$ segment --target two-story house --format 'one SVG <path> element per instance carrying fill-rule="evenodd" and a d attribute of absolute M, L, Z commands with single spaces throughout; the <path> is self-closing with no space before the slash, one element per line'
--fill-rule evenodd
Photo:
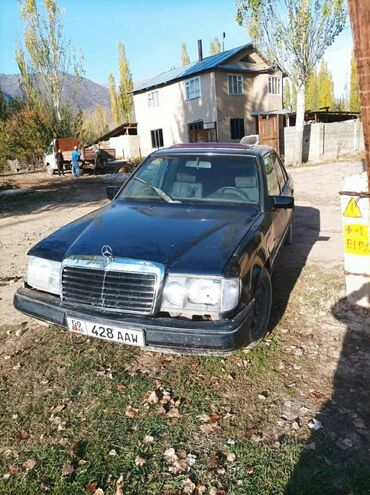
<path fill-rule="evenodd" d="M 146 155 L 158 147 L 169 146 L 180 142 L 209 141 L 238 141 L 245 135 L 256 133 L 256 122 L 251 113 L 261 111 L 274 111 L 282 109 L 283 72 L 271 67 L 250 43 L 206 58 L 202 58 L 201 45 L 199 51 L 199 60 L 188 65 L 171 70 L 135 87 L 133 91 L 135 109 L 142 154 Z"/>

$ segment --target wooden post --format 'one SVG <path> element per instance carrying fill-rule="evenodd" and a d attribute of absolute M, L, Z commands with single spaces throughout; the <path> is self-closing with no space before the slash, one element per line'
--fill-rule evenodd
<path fill-rule="evenodd" d="M 354 43 L 354 54 L 356 58 L 360 93 L 361 110 L 363 122 L 363 126 L 365 150 L 365 156 L 368 178 L 368 189 L 370 192 L 370 0 L 348 0 L 350 17 Z"/>

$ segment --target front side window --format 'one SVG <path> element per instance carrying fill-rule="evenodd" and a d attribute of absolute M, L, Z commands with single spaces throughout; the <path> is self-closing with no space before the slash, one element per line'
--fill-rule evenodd
<path fill-rule="evenodd" d="M 286 181 L 286 177 L 283 170 L 282 165 L 281 165 L 277 156 L 275 153 L 272 153 L 271 157 L 275 168 L 281 190 L 283 190 Z"/>
<path fill-rule="evenodd" d="M 157 90 L 148 93 L 148 107 L 151 108 L 158 107 L 159 105 L 159 93 Z"/>
<path fill-rule="evenodd" d="M 157 201 L 171 200 L 183 203 L 228 204 L 246 204 L 259 205 L 260 197 L 260 190 L 257 165 L 255 156 L 219 155 L 201 155 L 182 154 L 175 155 L 171 154 L 146 160 L 123 188 L 118 199 Z"/>
<path fill-rule="evenodd" d="M 243 78 L 241 75 L 237 75 L 229 74 L 228 77 L 228 93 L 232 95 L 239 95 L 243 94 Z"/>
<path fill-rule="evenodd" d="M 155 148 L 159 148 L 164 146 L 163 135 L 163 130 L 161 129 L 151 130 L 151 135 L 152 147 Z"/>
<path fill-rule="evenodd" d="M 264 157 L 264 162 L 267 184 L 268 196 L 276 196 L 280 194 L 280 188 L 276 170 L 274 166 L 273 160 L 271 155 L 267 155 L 269 156 Z"/>
<path fill-rule="evenodd" d="M 281 79 L 280 77 L 276 77 L 270 76 L 268 80 L 268 86 L 269 94 L 272 95 L 281 95 Z"/>
<path fill-rule="evenodd" d="M 200 77 L 196 77 L 185 81 L 185 100 L 189 100 L 201 97 L 200 81 Z"/>
<path fill-rule="evenodd" d="M 230 120 L 230 131 L 231 139 L 240 139 L 245 136 L 244 123 L 244 119 L 237 118 L 233 118 L 231 119 Z"/>

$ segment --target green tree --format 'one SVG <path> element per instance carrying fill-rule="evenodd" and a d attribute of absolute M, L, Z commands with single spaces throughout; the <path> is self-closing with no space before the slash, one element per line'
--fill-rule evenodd
<path fill-rule="evenodd" d="M 84 115 L 84 119 L 82 127 L 82 139 L 84 143 L 89 143 L 93 141 L 103 135 L 109 132 L 109 129 L 107 112 L 102 105 L 96 105 L 94 111 L 88 114 Z"/>
<path fill-rule="evenodd" d="M 284 109 L 288 109 L 292 107 L 291 88 L 290 82 L 288 78 L 287 77 L 284 81 L 283 103 L 283 105 Z"/>
<path fill-rule="evenodd" d="M 222 52 L 222 46 L 220 41 L 217 35 L 213 41 L 211 41 L 209 51 L 210 55 L 214 55 Z"/>
<path fill-rule="evenodd" d="M 78 58 L 69 41 L 65 40 L 63 32 L 62 12 L 55 0 L 44 0 L 42 4 L 40 0 L 20 0 L 20 15 L 25 24 L 23 36 L 23 45 L 18 45 L 16 51 L 16 59 L 20 72 L 27 104 L 48 107 L 47 111 L 52 113 L 53 118 L 60 121 L 63 113 L 62 106 L 73 106 L 73 95 L 70 101 L 66 101 L 63 92 L 66 74 L 71 71 L 77 77 L 73 80 L 77 81 L 83 75 L 82 62 L 82 56 Z"/>
<path fill-rule="evenodd" d="M 308 79 L 315 66 L 322 58 L 327 47 L 331 45 L 338 34 L 345 28 L 347 17 L 345 0 L 274 0 L 238 0 L 237 14 L 236 19 L 239 24 L 245 24 L 252 40 L 270 63 L 277 64 L 288 76 L 296 86 L 297 96 L 296 132 L 293 163 L 300 163 L 302 159 L 303 131 L 305 107 L 305 88 Z"/>
<path fill-rule="evenodd" d="M 319 71 L 315 68 L 308 78 L 305 90 L 305 105 L 307 110 L 316 110 L 325 107 L 329 107 L 329 109 L 333 109 L 335 104 L 334 89 L 334 85 L 332 77 L 327 64 L 323 59 L 320 65 Z"/>
<path fill-rule="evenodd" d="M 318 109 L 320 105 L 319 102 L 319 81 L 318 74 L 315 68 L 309 76 L 305 88 L 305 108 L 308 110 L 313 110 Z"/>
<path fill-rule="evenodd" d="M 350 89 L 349 107 L 351 111 L 356 112 L 360 112 L 361 110 L 359 87 L 358 77 L 357 66 L 356 60 L 352 52 L 351 63 Z"/>
<path fill-rule="evenodd" d="M 5 98 L 3 93 L 0 87 L 0 121 L 5 121 L 7 117 L 8 113 L 8 107 L 7 102 Z"/>
<path fill-rule="evenodd" d="M 119 108 L 122 120 L 126 122 L 130 122 L 133 105 L 133 98 L 130 92 L 133 88 L 132 75 L 131 75 L 129 63 L 127 59 L 124 45 L 121 43 L 118 44 L 119 52 L 119 83 L 118 96 Z"/>
<path fill-rule="evenodd" d="M 109 90 L 111 103 L 111 112 L 113 121 L 116 126 L 120 125 L 121 123 L 120 107 L 119 103 L 119 99 L 113 74 L 110 73 L 108 77 Z"/>
<path fill-rule="evenodd" d="M 188 52 L 186 43 L 182 43 L 181 48 L 181 65 L 184 66 L 188 65 L 190 64 L 190 60 Z"/>
<path fill-rule="evenodd" d="M 322 59 L 320 66 L 318 74 L 318 92 L 319 100 L 318 107 L 321 108 L 325 107 L 329 107 L 329 109 L 333 109 L 335 104 L 334 87 L 333 79 L 326 62 Z"/>

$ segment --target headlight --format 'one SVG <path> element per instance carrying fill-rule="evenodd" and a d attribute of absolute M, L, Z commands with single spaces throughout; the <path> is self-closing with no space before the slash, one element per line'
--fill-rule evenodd
<path fill-rule="evenodd" d="M 59 295 L 60 293 L 60 275 L 61 263 L 33 256 L 30 256 L 28 265 L 27 284 L 36 289 L 47 292 Z"/>
<path fill-rule="evenodd" d="M 240 288 L 240 283 L 239 278 L 234 278 L 228 279 L 221 277 L 189 277 L 181 275 L 169 275 L 165 284 L 163 292 L 161 310 L 174 314 L 210 314 L 214 316 L 231 310 L 235 308 L 239 302 Z"/>

